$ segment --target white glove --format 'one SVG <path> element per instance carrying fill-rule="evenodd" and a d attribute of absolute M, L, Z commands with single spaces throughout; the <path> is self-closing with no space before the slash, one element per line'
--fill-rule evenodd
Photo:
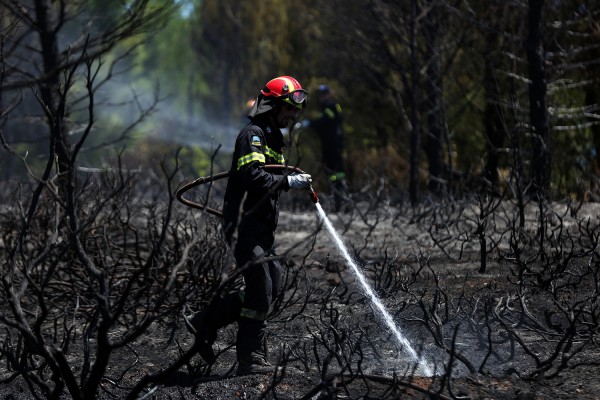
<path fill-rule="evenodd" d="M 288 184 L 291 189 L 310 189 L 312 181 L 311 175 L 307 174 L 292 174 L 287 176 Z"/>

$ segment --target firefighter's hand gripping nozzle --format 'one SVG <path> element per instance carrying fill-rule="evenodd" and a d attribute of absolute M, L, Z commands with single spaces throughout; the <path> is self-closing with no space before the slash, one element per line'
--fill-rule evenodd
<path fill-rule="evenodd" d="M 309 191 L 309 196 L 311 200 L 314 204 L 317 204 L 319 201 L 317 193 L 312 187 L 313 186 L 310 186 Z"/>

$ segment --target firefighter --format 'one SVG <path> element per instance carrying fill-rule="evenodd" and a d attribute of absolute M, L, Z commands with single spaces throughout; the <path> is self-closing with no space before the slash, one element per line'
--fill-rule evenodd
<path fill-rule="evenodd" d="M 333 195 L 336 212 L 340 210 L 344 198 L 346 198 L 347 187 L 345 177 L 343 158 L 344 143 L 343 126 L 343 117 L 341 105 L 335 101 L 331 95 L 331 91 L 328 85 L 323 84 L 318 87 L 317 96 L 320 113 L 319 117 L 315 119 L 306 119 L 302 121 L 301 126 L 305 128 L 309 127 L 315 131 L 320 139 L 322 152 L 322 161 L 328 180 L 329 192 Z"/>
<path fill-rule="evenodd" d="M 236 351 L 238 364 L 237 375 L 274 372 L 274 367 L 268 362 L 266 340 L 266 321 L 270 306 L 279 292 L 281 281 L 281 266 L 273 251 L 274 235 L 278 220 L 278 203 L 280 192 L 290 189 L 311 189 L 311 176 L 307 174 L 289 174 L 283 170 L 264 170 L 265 164 L 285 164 L 283 152 L 284 142 L 281 129 L 295 122 L 307 103 L 307 93 L 295 78 L 288 76 L 280 76 L 269 81 L 261 91 L 248 115 L 250 122 L 242 128 L 237 137 L 223 207 L 223 231 L 227 242 L 233 251 L 237 266 L 241 270 L 245 286 L 243 291 L 229 294 L 211 303 L 209 307 L 195 314 L 190 321 L 195 334 L 200 356 L 209 364 L 214 363 L 216 358 L 212 346 L 217 336 L 218 329 L 237 321 Z"/>

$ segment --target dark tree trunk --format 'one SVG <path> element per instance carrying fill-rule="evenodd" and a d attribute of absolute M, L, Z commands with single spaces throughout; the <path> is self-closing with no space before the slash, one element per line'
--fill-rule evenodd
<path fill-rule="evenodd" d="M 600 152 L 600 125 L 592 125 L 591 129 L 592 137 L 592 143 L 594 150 L 596 154 L 595 159 L 596 163 L 595 167 L 600 170 L 600 158 L 597 153 Z M 585 105 L 591 109 L 592 109 L 598 105 L 597 90 L 597 86 L 593 85 L 594 86 L 588 86 L 586 90 L 585 101 Z"/>
<path fill-rule="evenodd" d="M 443 129 L 444 111 L 443 103 L 442 88 L 443 82 L 441 68 L 441 63 L 439 41 L 439 23 L 437 9 L 434 7 L 429 14 L 425 24 L 425 36 L 428 48 L 428 55 L 427 60 L 429 67 L 427 70 L 427 119 L 428 127 L 423 145 L 428 159 L 429 171 L 429 190 L 435 193 L 442 193 L 444 189 L 442 151 L 442 145 L 441 141 Z"/>
<path fill-rule="evenodd" d="M 530 84 L 529 92 L 530 108 L 530 118 L 532 138 L 531 183 L 531 194 L 539 198 L 548 198 L 550 194 L 550 168 L 551 164 L 550 155 L 550 135 L 546 99 L 547 92 L 546 83 L 544 49 L 542 33 L 542 15 L 544 0 L 529 0 L 528 18 L 529 22 L 529 32 L 525 46 L 528 60 Z"/>
<path fill-rule="evenodd" d="M 58 182 L 60 191 L 64 196 L 72 180 L 71 161 L 67 130 L 65 124 L 65 99 L 61 97 L 60 86 L 60 77 L 58 72 L 60 68 L 60 63 L 58 45 L 58 39 L 54 25 L 51 0 L 35 0 L 35 9 L 40 39 L 43 62 L 44 74 L 47 78 L 40 83 L 40 95 L 48 122 L 50 137 L 50 153 L 56 156 L 59 175 Z"/>
<path fill-rule="evenodd" d="M 487 151 L 485 168 L 482 176 L 489 181 L 493 188 L 497 187 L 499 178 L 498 171 L 500 160 L 500 150 L 504 145 L 506 134 L 506 130 L 503 121 L 503 117 L 502 108 L 500 104 L 500 98 L 497 78 L 495 72 L 494 61 L 491 56 L 487 56 L 485 61 L 484 84 L 486 103 L 484 114 L 484 125 L 486 140 Z"/>
<path fill-rule="evenodd" d="M 412 70 L 411 73 L 412 77 L 410 94 L 411 112 L 410 119 L 411 125 L 410 148 L 410 178 L 409 187 L 411 203 L 414 205 L 418 202 L 419 197 L 420 155 L 421 146 L 419 112 L 418 91 L 419 84 L 418 73 L 419 70 L 416 37 L 417 37 L 417 0 L 411 0 L 411 29 L 410 46 Z"/>

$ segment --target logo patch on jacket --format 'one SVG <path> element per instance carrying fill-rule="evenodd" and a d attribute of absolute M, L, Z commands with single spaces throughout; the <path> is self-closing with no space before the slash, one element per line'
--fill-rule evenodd
<path fill-rule="evenodd" d="M 261 146 L 262 144 L 260 140 L 259 136 L 255 135 L 253 135 L 251 139 L 251 145 L 256 146 Z"/>

